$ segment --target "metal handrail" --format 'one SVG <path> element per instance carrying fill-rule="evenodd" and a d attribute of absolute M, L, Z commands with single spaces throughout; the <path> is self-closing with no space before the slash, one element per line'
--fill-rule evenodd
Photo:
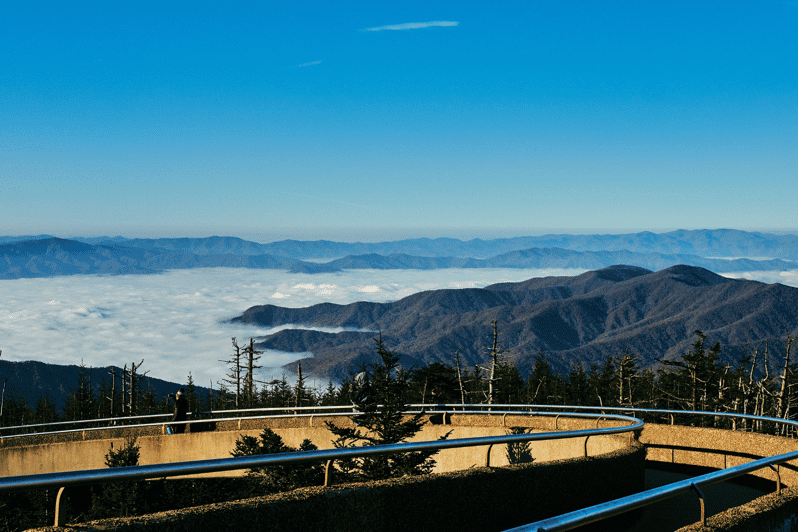
<path fill-rule="evenodd" d="M 188 475 L 264 467 L 271 465 L 280 465 L 320 461 L 348 459 L 359 457 L 404 452 L 425 451 L 486 445 L 607 435 L 640 430 L 644 425 L 643 421 L 633 417 L 622 415 L 606 415 L 582 413 L 573 413 L 573 417 L 612 419 L 630 424 L 622 426 L 557 432 L 536 433 L 427 441 L 361 447 L 307 451 L 181 462 L 32 475 L 0 477 L 0 492 L 52 488 L 95 483 Z M 502 410 L 492 412 L 525 415 L 553 415 L 547 412 L 509 411 Z"/>
<path fill-rule="evenodd" d="M 558 439 L 585 436 L 585 455 L 587 455 L 587 442 L 591 435 L 607 435 L 638 430 L 644 426 L 643 421 L 629 416 L 582 413 L 574 413 L 574 417 L 589 418 L 598 418 L 596 429 L 564 432 L 524 434 L 448 440 L 442 439 L 431 441 L 349 448 L 294 452 L 196 461 L 169 463 L 33 475 L 28 475 L 0 478 L 0 492 L 42 489 L 60 487 L 55 504 L 55 527 L 65 526 L 64 514 L 61 510 L 62 495 L 68 486 L 102 483 L 124 480 L 135 480 L 217 472 L 262 467 L 281 464 L 292 464 L 326 460 L 325 486 L 329 485 L 329 474 L 333 460 L 403 452 L 438 450 L 448 448 L 488 445 L 488 461 L 492 445 L 504 443 L 517 443 L 540 440 Z M 618 427 L 598 428 L 599 420 L 611 418 L 632 424 Z M 504 417 L 508 413 L 528 415 L 532 412 L 513 412 L 503 411 Z M 333 415 L 353 415 L 352 411 Z M 547 411 L 541 415 L 554 415 Z"/>
<path fill-rule="evenodd" d="M 83 424 L 96 426 L 84 428 L 35 432 L 28 432 L 17 434 L 0 435 L 0 439 L 7 440 L 35 435 L 39 436 L 101 430 L 112 428 L 137 428 L 164 424 L 164 422 L 126 424 L 126 422 L 154 418 L 168 418 L 174 414 L 150 414 L 146 415 L 57 422 L 7 427 L 0 427 L 0 431 L 7 430 L 19 430 L 42 427 Z M 293 412 L 289 414 L 268 415 L 269 418 L 292 417 L 307 417 L 320 413 L 343 415 L 354 415 L 359 412 L 354 405 L 338 405 L 334 406 L 288 407 L 273 407 L 189 412 L 188 416 L 206 416 L 254 413 Z M 520 405 L 447 404 L 424 403 L 408 405 L 409 409 L 406 413 L 414 413 L 422 411 L 426 413 L 471 413 L 476 414 L 497 413 L 496 408 L 544 408 L 549 405 Z M 168 421 L 169 425 L 189 424 L 206 421 L 222 422 L 238 420 L 257 419 L 265 416 L 259 415 L 243 416 L 239 415 L 235 417 L 207 418 L 196 418 L 184 421 Z M 541 410 L 540 415 L 548 415 Z M 114 425 L 107 425 L 112 421 Z"/>
<path fill-rule="evenodd" d="M 0 433 L 7 431 L 36 429 L 42 427 L 76 425 L 102 425 L 98 428 L 108 428 L 107 423 L 122 424 L 129 421 L 156 418 L 168 418 L 174 414 L 148 414 L 135 416 L 124 416 L 83 420 L 63 421 L 21 425 L 5 427 L 0 427 Z M 202 416 L 251 412 L 288 411 L 313 411 L 354 409 L 350 406 L 324 406 L 302 407 L 273 407 L 227 410 L 218 410 L 190 412 L 187 415 Z M 22 434 L 10 434 L 2 437 L 24 436 L 34 434 L 43 434 L 35 431 Z M 43 433 L 49 434 L 63 431 L 48 431 Z M 87 430 L 85 429 L 71 429 L 75 430 Z"/>
<path fill-rule="evenodd" d="M 701 523 L 706 525 L 705 507 L 701 488 L 732 479 L 763 468 L 781 464 L 798 458 L 798 450 L 760 459 L 747 463 L 676 482 L 582 509 L 507 530 L 504 532 L 562 532 L 612 517 L 693 491 L 697 493 L 701 504 Z M 786 419 L 722 412 L 668 410 L 616 407 L 569 407 L 578 410 L 592 410 L 633 412 L 638 413 L 679 414 L 742 418 L 753 421 L 761 421 L 784 424 L 798 427 L 798 422 Z M 781 489 L 780 476 L 777 489 Z"/>

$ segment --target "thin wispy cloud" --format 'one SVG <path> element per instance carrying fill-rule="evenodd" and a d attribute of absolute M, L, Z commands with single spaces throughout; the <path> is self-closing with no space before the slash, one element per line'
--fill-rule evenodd
<path fill-rule="evenodd" d="M 318 65 L 322 63 L 321 59 L 316 61 L 314 61 L 295 65 L 295 68 L 301 68 Z"/>
<path fill-rule="evenodd" d="M 363 29 L 362 31 L 374 32 L 375 31 L 396 31 L 422 29 L 432 27 L 452 27 L 460 25 L 458 21 L 430 21 L 428 22 L 416 22 L 382 26 Z"/>

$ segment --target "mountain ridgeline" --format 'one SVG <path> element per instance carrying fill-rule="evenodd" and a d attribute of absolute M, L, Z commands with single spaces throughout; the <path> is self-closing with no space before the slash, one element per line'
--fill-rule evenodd
<path fill-rule="evenodd" d="M 0 238 L 0 279 L 31 278 L 86 274 L 151 274 L 167 270 L 218 267 L 284 270 L 301 273 L 319 273 L 361 269 L 524 268 L 551 268 L 598 269 L 617 264 L 628 264 L 656 271 L 679 264 L 703 267 L 716 272 L 779 271 L 798 269 L 798 236 L 747 232 L 731 230 L 700 230 L 658 234 L 646 232 L 626 235 L 556 235 L 463 241 L 450 238 L 420 239 L 375 243 L 354 243 L 292 240 L 263 244 L 232 237 L 138 239 L 100 237 L 65 239 L 44 235 Z M 309 260 L 330 259 L 324 264 Z"/>
<path fill-rule="evenodd" d="M 798 327 L 798 289 L 781 285 L 725 278 L 702 268 L 680 265 L 655 272 L 635 266 L 614 266 L 571 277 L 534 278 L 523 282 L 495 284 L 481 289 L 452 289 L 421 292 L 390 303 L 361 302 L 345 305 L 326 303 L 303 308 L 289 308 L 270 305 L 254 306 L 232 321 L 262 326 L 297 325 L 359 329 L 334 333 L 289 328 L 261 339 L 258 347 L 293 352 L 312 352 L 315 357 L 303 360 L 303 367 L 319 376 L 342 378 L 351 369 L 373 361 L 375 332 L 380 331 L 387 345 L 402 355 L 402 365 L 421 367 L 435 361 L 453 365 L 456 350 L 467 367 L 486 361 L 494 320 L 498 323 L 501 343 L 523 375 L 530 373 L 537 354 L 544 353 L 554 368 L 567 373 L 575 362 L 602 364 L 607 356 L 616 356 L 627 348 L 640 357 L 643 366 L 655 365 L 658 359 L 675 359 L 688 350 L 697 329 L 707 334 L 707 343 L 721 342 L 724 359 L 735 362 L 744 352 L 769 340 L 774 347 Z"/>

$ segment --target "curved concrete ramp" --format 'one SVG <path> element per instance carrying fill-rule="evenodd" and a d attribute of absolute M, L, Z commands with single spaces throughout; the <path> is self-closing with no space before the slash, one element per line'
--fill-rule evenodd
<path fill-rule="evenodd" d="M 298 447 L 304 439 L 309 439 L 321 449 L 332 448 L 332 433 L 326 428 L 325 421 L 353 426 L 348 416 L 320 416 L 244 419 L 234 421 L 202 422 L 190 424 L 188 434 L 164 435 L 163 426 L 123 427 L 16 438 L 0 438 L 0 476 L 9 476 L 105 468 L 105 455 L 111 450 L 124 446 L 126 437 L 135 437 L 140 448 L 140 465 L 229 457 L 240 435 L 258 436 L 266 426 L 282 437 L 287 445 Z M 570 430 L 595 428 L 596 422 L 592 420 L 548 417 L 544 416 L 447 414 L 432 417 L 432 422 L 425 425 L 412 441 L 428 441 L 438 439 L 451 431 L 450 438 L 466 438 L 507 434 L 510 427 L 523 427 L 537 431 L 556 430 Z M 602 454 L 629 446 L 630 435 L 592 436 L 585 445 L 585 438 L 537 442 L 531 443 L 532 455 L 538 462 L 585 456 Z M 477 466 L 500 466 L 509 464 L 504 449 L 489 450 L 487 446 L 443 450 L 437 455 L 435 472 L 455 471 Z M 601 426 L 618 426 L 618 422 L 603 421 Z M 219 473 L 226 477 L 232 473 Z"/>

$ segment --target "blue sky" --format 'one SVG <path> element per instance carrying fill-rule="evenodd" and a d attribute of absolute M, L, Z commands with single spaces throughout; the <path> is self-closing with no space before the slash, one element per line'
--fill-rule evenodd
<path fill-rule="evenodd" d="M 421 236 L 506 236 L 547 232 L 618 232 L 725 227 L 760 230 L 798 230 L 798 1 L 535 1 L 488 4 L 480 2 L 317 2 L 67 3 L 29 2 L 3 8 L 0 32 L 0 234 L 164 236 L 234 235 L 264 241 L 287 239 L 377 240 Z"/>

